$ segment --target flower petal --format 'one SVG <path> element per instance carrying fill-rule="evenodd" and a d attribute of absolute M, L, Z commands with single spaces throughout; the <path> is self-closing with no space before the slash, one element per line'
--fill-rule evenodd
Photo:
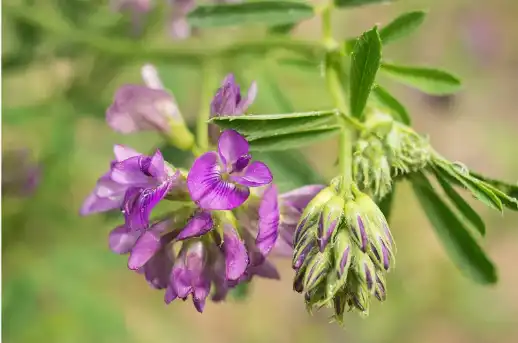
<path fill-rule="evenodd" d="M 164 179 L 167 175 L 167 173 L 165 167 L 165 162 L 161 152 L 157 149 L 153 156 L 151 157 L 150 164 L 148 169 L 148 173 L 153 177 L 159 180 L 160 180 Z"/>
<path fill-rule="evenodd" d="M 239 114 L 243 114 L 254 101 L 256 97 L 258 89 L 257 88 L 257 82 L 253 81 L 250 86 L 246 97 L 241 99 L 241 100 L 237 106 L 236 111 Z"/>
<path fill-rule="evenodd" d="M 114 152 L 113 150 L 117 162 L 120 162 L 130 158 L 133 157 L 142 155 L 135 150 L 129 147 L 122 145 L 115 145 L 114 148 Z"/>
<path fill-rule="evenodd" d="M 150 161 L 149 157 L 143 155 L 139 155 L 128 159 L 121 162 L 115 163 L 112 168 L 110 176 L 112 180 L 120 184 L 130 185 L 136 187 L 144 187 L 151 184 L 153 180 L 150 175 L 145 173 L 144 171 L 147 171 Z"/>
<path fill-rule="evenodd" d="M 134 231 L 130 230 L 127 226 L 121 225 L 112 230 L 109 235 L 109 246 L 112 251 L 118 254 L 125 254 L 130 252 L 135 245 L 136 242 L 141 235 L 141 231 Z"/>
<path fill-rule="evenodd" d="M 183 240 L 189 238 L 202 236 L 203 235 L 211 230 L 213 226 L 212 218 L 209 212 L 204 211 L 194 215 L 188 222 L 187 224 L 175 239 L 179 240 Z"/>
<path fill-rule="evenodd" d="M 264 278 L 271 279 L 279 280 L 280 279 L 280 275 L 278 271 L 274 265 L 270 262 L 266 260 L 263 263 L 257 266 L 253 267 L 250 268 L 250 272 L 252 275 L 256 275 Z"/>
<path fill-rule="evenodd" d="M 193 201 L 197 203 L 201 208 L 209 210 L 229 210 L 239 206 L 245 202 L 249 195 L 249 189 L 240 186 L 230 182 L 222 180 L 221 169 L 217 153 L 213 152 L 207 152 L 195 160 L 187 178 L 187 184 L 190 195 Z"/>
<path fill-rule="evenodd" d="M 144 273 L 146 281 L 154 288 L 159 289 L 165 289 L 168 285 L 170 272 L 173 265 L 173 257 L 168 250 L 164 249 L 160 249 L 144 266 Z"/>
<path fill-rule="evenodd" d="M 245 138 L 237 132 L 233 130 L 224 130 L 221 135 L 218 142 L 218 151 L 224 165 L 228 166 L 236 164 L 241 157 L 248 155 L 249 151 L 249 145 Z"/>
<path fill-rule="evenodd" d="M 159 236 L 155 233 L 151 231 L 145 231 L 136 242 L 135 245 L 131 251 L 130 256 L 128 262 L 128 269 L 136 270 L 144 266 L 157 252 L 162 246 Z"/>
<path fill-rule="evenodd" d="M 235 81 L 234 74 L 228 74 L 225 78 L 221 86 L 216 93 L 211 103 L 211 116 L 225 116 L 234 115 L 236 112 L 236 107 L 240 100 L 240 87 Z"/>
<path fill-rule="evenodd" d="M 272 182 L 273 176 L 267 165 L 259 161 L 255 161 L 250 164 L 245 169 L 242 175 L 231 175 L 230 178 L 231 180 L 244 186 L 252 187 L 256 187 L 266 185 Z"/>
<path fill-rule="evenodd" d="M 236 230 L 229 225 L 225 225 L 224 240 L 222 246 L 223 251 L 225 256 L 226 272 L 226 278 L 229 280 L 238 280 L 245 271 L 248 265 L 249 260 L 246 248 L 243 242 L 238 236 Z"/>
<path fill-rule="evenodd" d="M 123 198 L 101 198 L 96 195 L 92 192 L 84 201 L 80 210 L 80 215 L 84 216 L 96 213 L 109 211 L 120 208 L 122 203 Z"/>
<path fill-rule="evenodd" d="M 126 194 L 123 211 L 127 225 L 133 230 L 144 229 L 149 225 L 150 216 L 153 209 L 165 196 L 167 194 L 174 184 L 174 177 L 173 176 L 155 188 L 138 189 L 132 188 Z"/>
<path fill-rule="evenodd" d="M 259 208 L 259 213 L 258 232 L 255 243 L 258 249 L 264 257 L 268 254 L 274 246 L 279 234 L 279 224 L 280 214 L 278 204 L 278 193 L 276 185 L 271 185 L 264 193 Z"/>

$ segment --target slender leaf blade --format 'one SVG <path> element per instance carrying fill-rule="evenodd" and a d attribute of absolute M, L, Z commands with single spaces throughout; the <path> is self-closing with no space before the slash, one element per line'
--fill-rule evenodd
<path fill-rule="evenodd" d="M 475 198 L 482 202 L 487 206 L 501 212 L 503 209 L 501 200 L 496 196 L 494 192 L 483 183 L 465 174 L 457 172 L 452 166 L 446 163 L 436 163 L 433 168 L 452 183 L 454 183 L 463 187 L 470 191 Z"/>
<path fill-rule="evenodd" d="M 334 0 L 335 5 L 338 7 L 355 7 L 367 5 L 385 3 L 391 2 L 394 0 Z"/>
<path fill-rule="evenodd" d="M 462 85 L 460 79 L 456 76 L 442 70 L 424 67 L 404 66 L 386 63 L 385 62 L 381 64 L 381 70 L 388 76 L 402 83 L 418 89 L 428 94 L 441 95 L 451 94 L 460 90 Z"/>
<path fill-rule="evenodd" d="M 380 37 L 384 45 L 389 43 L 400 38 L 404 37 L 408 35 L 414 31 L 423 23 L 427 13 L 424 11 L 412 11 L 401 15 L 395 19 L 387 25 L 380 29 Z"/>
<path fill-rule="evenodd" d="M 374 100 L 380 104 L 388 109 L 394 120 L 398 121 L 406 125 L 411 125 L 411 119 L 409 114 L 404 106 L 391 94 L 384 88 L 379 85 L 376 85 L 371 93 Z"/>
<path fill-rule="evenodd" d="M 209 122 L 216 124 L 223 129 L 233 129 L 244 135 L 248 140 L 252 140 L 261 138 L 304 131 L 317 127 L 330 126 L 336 125 L 337 110 L 331 110 L 329 111 L 319 111 L 299 113 L 277 114 L 253 115 L 214 117 Z"/>
<path fill-rule="evenodd" d="M 340 126 L 333 126 L 335 127 L 318 128 L 306 131 L 283 134 L 274 136 L 264 137 L 253 140 L 249 140 L 250 148 L 253 151 L 268 151 L 283 150 L 297 148 L 311 144 L 315 142 L 331 138 L 339 133 L 341 128 Z"/>
<path fill-rule="evenodd" d="M 440 173 L 435 172 L 435 176 L 445 193 L 466 220 L 468 220 L 473 226 L 481 235 L 485 235 L 486 231 L 485 223 L 480 216 L 464 199 L 450 184 L 446 178 L 442 177 Z"/>
<path fill-rule="evenodd" d="M 188 21 L 194 27 L 216 27 L 241 25 L 249 23 L 260 23 L 272 26 L 292 24 L 313 17 L 314 13 L 313 8 L 309 5 L 305 3 L 289 1 L 263 1 L 259 2 L 248 2 L 229 4 L 205 5 L 199 6 L 188 14 Z"/>
<path fill-rule="evenodd" d="M 352 57 L 350 76 L 350 105 L 351 115 L 357 118 L 361 118 L 376 77 L 377 72 L 380 66 L 381 58 L 381 42 L 379 34 L 376 27 L 371 30 L 364 33 L 356 42 Z"/>
<path fill-rule="evenodd" d="M 431 185 L 424 175 L 420 174 L 415 174 L 412 183 L 416 196 L 428 219 L 434 228 L 438 236 L 450 257 L 464 275 L 481 284 L 493 284 L 497 282 L 497 273 L 494 265 L 477 242 L 470 234 L 466 227 L 455 215 L 442 200 L 433 189 Z"/>

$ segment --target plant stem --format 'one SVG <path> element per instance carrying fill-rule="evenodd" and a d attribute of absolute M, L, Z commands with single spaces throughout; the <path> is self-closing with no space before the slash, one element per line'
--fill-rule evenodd
<path fill-rule="evenodd" d="M 193 151 L 196 156 L 208 150 L 209 146 L 209 142 L 208 121 L 210 117 L 210 106 L 214 93 L 217 82 L 216 78 L 217 76 L 216 69 L 212 60 L 207 58 L 202 64 L 202 78 L 201 91 L 200 108 L 197 119 L 196 133 L 197 145 Z"/>
<path fill-rule="evenodd" d="M 360 123 L 351 123 L 346 118 L 348 111 L 348 107 L 342 84 L 340 81 L 341 65 L 339 62 L 341 57 L 337 49 L 338 45 L 332 36 L 331 13 L 333 6 L 332 0 L 321 12 L 322 24 L 322 40 L 327 50 L 326 59 L 326 77 L 327 85 L 336 106 L 343 114 L 341 118 L 342 128 L 339 139 L 339 169 L 343 179 L 340 186 L 340 191 L 341 195 L 345 196 L 349 194 L 353 181 L 352 166 L 353 152 L 352 148 L 354 136 L 354 131 L 350 125 L 353 124 L 354 126 L 361 125 Z"/>

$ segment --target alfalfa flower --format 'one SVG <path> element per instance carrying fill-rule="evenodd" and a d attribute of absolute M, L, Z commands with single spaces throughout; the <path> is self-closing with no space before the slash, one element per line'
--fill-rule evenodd
<path fill-rule="evenodd" d="M 217 91 L 211 103 L 211 117 L 224 116 L 235 116 L 242 115 L 254 101 L 257 94 L 257 85 L 255 81 L 251 83 L 246 96 L 242 96 L 240 87 L 237 83 L 233 74 L 228 74 L 223 81 L 220 87 Z M 209 132 L 210 140 L 215 143 L 219 136 L 220 130 L 215 124 L 209 124 Z"/>
<path fill-rule="evenodd" d="M 191 148 L 194 143 L 194 139 L 192 134 L 186 126 L 174 96 L 164 88 L 156 70 L 152 65 L 144 65 L 142 69 L 142 75 L 146 85 L 138 85 L 130 84 L 122 86 L 116 91 L 113 102 L 106 112 L 106 118 L 108 125 L 114 130 L 126 134 L 142 131 L 157 131 L 166 137 L 173 145 L 186 150 Z"/>
<path fill-rule="evenodd" d="M 116 145 L 114 151 L 116 159 L 111 164 L 110 170 L 99 179 L 94 190 L 83 203 L 80 213 L 84 215 L 116 209 L 122 209 L 129 227 L 143 228 L 148 225 L 150 212 L 157 203 L 162 200 L 175 184 L 179 184 L 181 177 L 180 173 L 166 164 L 159 150 L 152 156 L 143 155 L 128 147 Z"/>
<path fill-rule="evenodd" d="M 249 187 L 257 187 L 269 184 L 273 178 L 269 168 L 261 161 L 251 161 L 252 157 L 249 153 L 249 145 L 245 138 L 233 130 L 225 130 L 218 141 L 218 152 L 210 151 L 197 158 L 193 164 L 187 178 L 187 186 L 192 199 L 202 208 L 208 210 L 229 210 L 238 207 L 248 199 L 250 192 Z"/>

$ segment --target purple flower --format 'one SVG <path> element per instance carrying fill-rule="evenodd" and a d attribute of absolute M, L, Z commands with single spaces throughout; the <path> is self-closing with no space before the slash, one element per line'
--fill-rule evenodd
<path fill-rule="evenodd" d="M 257 85 L 255 81 L 251 83 L 246 97 L 242 99 L 240 87 L 236 82 L 233 74 L 228 74 L 223 81 L 220 88 L 217 91 L 211 103 L 211 117 L 222 116 L 233 116 L 242 115 L 253 102 L 257 94 Z M 214 124 L 209 124 L 209 133 L 210 141 L 214 143 L 217 142 L 220 132 L 219 128 Z"/>
<path fill-rule="evenodd" d="M 269 169 L 263 162 L 255 161 L 251 162 L 248 142 L 234 130 L 225 130 L 218 141 L 218 152 L 207 152 L 195 160 L 187 178 L 187 186 L 192 199 L 202 208 L 208 210 L 229 210 L 238 207 L 248 199 L 250 192 L 249 187 L 257 187 L 269 184 L 273 178 Z"/>
<path fill-rule="evenodd" d="M 17 149 L 3 152 L 2 161 L 2 186 L 3 194 L 6 194 L 18 196 L 31 196 L 40 182 L 41 170 L 41 166 L 31 160 L 30 151 L 27 149 Z"/>
<path fill-rule="evenodd" d="M 169 135 L 173 123 L 183 123 L 183 119 L 173 96 L 165 90 L 138 85 L 124 85 L 116 91 L 113 102 L 106 112 L 106 119 L 109 126 L 115 131 L 127 134 L 139 131 L 158 131 Z"/>
<path fill-rule="evenodd" d="M 111 164 L 111 169 L 99 179 L 94 190 L 87 198 L 79 212 L 84 215 L 116 209 L 122 209 L 129 227 L 134 230 L 147 226 L 151 210 L 167 193 L 172 187 L 180 182 L 179 172 L 175 172 L 166 165 L 159 150 L 152 156 L 147 156 L 140 154 L 132 149 L 116 144 L 114 151 L 116 159 Z"/>

